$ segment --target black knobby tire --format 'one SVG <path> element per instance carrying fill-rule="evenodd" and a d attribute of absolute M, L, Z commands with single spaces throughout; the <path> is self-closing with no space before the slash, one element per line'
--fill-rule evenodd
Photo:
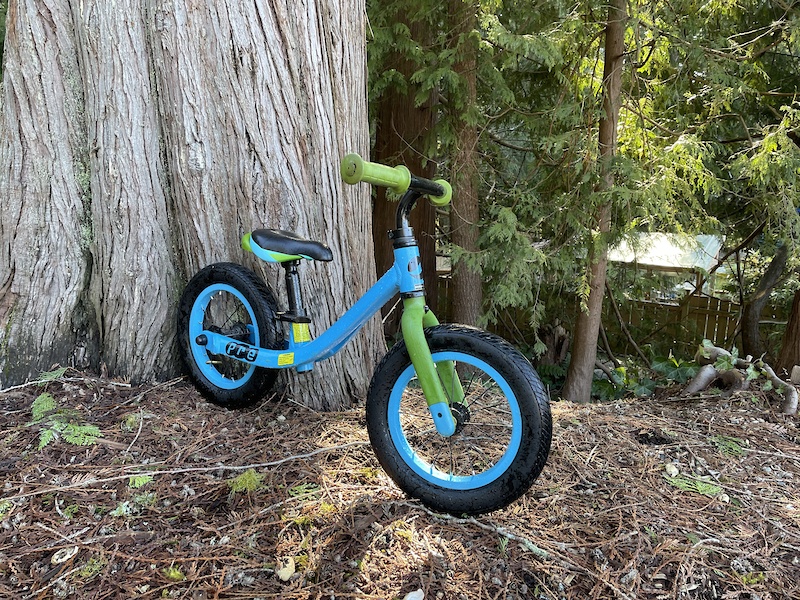
<path fill-rule="evenodd" d="M 276 317 L 277 305 L 271 290 L 256 274 L 240 265 L 232 263 L 215 263 L 204 268 L 191 279 L 183 293 L 179 304 L 177 328 L 179 352 L 193 383 L 208 400 L 227 408 L 240 408 L 257 404 L 273 387 L 278 375 L 278 370 L 256 367 L 224 355 L 210 354 L 204 345 L 197 344 L 197 336 L 201 330 L 217 331 L 253 346 L 275 349 L 282 348 L 283 336 Z"/>
<path fill-rule="evenodd" d="M 386 355 L 373 376 L 367 399 L 367 423 L 370 441 L 381 465 L 400 488 L 432 509 L 455 514 L 481 514 L 507 506 L 526 492 L 543 469 L 549 453 L 552 435 L 552 423 L 548 397 L 538 376 L 528 360 L 502 338 L 473 328 L 455 325 L 442 325 L 425 330 L 425 334 L 435 362 L 454 361 L 455 369 L 464 391 L 463 402 L 449 402 L 458 424 L 454 435 L 447 439 L 436 432 L 404 343 L 400 342 Z"/>

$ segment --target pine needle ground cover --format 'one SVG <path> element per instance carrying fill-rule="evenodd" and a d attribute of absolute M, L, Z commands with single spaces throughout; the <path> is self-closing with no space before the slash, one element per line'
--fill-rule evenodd
<path fill-rule="evenodd" d="M 320 598 L 400 599 L 419 589 L 426 599 L 742 598 L 764 600 L 800 598 L 800 436 L 796 420 L 779 415 L 778 403 L 759 393 L 686 399 L 668 391 L 650 400 L 580 406 L 555 402 L 553 450 L 546 469 L 529 494 L 506 510 L 477 518 L 462 519 L 434 514 L 402 495 L 381 471 L 367 443 L 362 408 L 335 414 L 314 413 L 285 398 L 272 398 L 253 411 L 230 412 L 208 404 L 181 380 L 143 389 L 69 373 L 42 386 L 26 386 L 0 393 L 0 598 Z M 63 432 L 76 427 L 95 427 L 78 445 Z"/>

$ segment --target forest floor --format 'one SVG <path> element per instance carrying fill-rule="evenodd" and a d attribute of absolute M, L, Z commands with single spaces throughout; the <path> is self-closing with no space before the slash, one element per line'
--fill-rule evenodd
<path fill-rule="evenodd" d="M 543 473 L 526 495 L 507 509 L 473 519 L 436 515 L 403 495 L 381 470 L 368 445 L 362 409 L 320 415 L 286 399 L 273 399 L 252 410 L 232 412 L 207 403 L 183 380 L 141 388 L 71 373 L 46 386 L 30 385 L 0 393 L 0 598 L 311 598 L 440 599 L 685 598 L 762 600 L 800 598 L 800 435 L 797 419 L 780 415 L 778 397 L 762 392 L 680 398 L 678 389 L 664 390 L 651 399 L 588 405 L 553 403 L 553 450 Z M 49 394 L 50 407 L 31 404 L 43 393 Z"/>

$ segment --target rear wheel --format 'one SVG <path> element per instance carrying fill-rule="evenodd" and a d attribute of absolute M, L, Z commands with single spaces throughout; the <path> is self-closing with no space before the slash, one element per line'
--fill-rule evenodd
<path fill-rule="evenodd" d="M 178 335 L 179 351 L 194 384 L 203 395 L 213 402 L 228 408 L 238 408 L 253 405 L 262 399 L 274 385 L 278 375 L 278 370 L 261 368 L 223 355 L 210 353 L 205 345 L 198 344 L 197 339 L 203 331 L 217 332 L 252 346 L 277 349 L 282 346 L 282 335 L 276 319 L 277 308 L 274 296 L 264 282 L 252 271 L 234 263 L 217 263 L 208 266 L 197 273 L 188 284 L 181 298 L 178 314 Z"/>
<path fill-rule="evenodd" d="M 404 343 L 399 343 L 387 354 L 373 377 L 368 396 L 367 423 L 371 442 L 380 463 L 402 490 L 434 509 L 457 514 L 479 514 L 502 508 L 515 500 L 528 489 L 544 467 L 550 448 L 552 428 L 548 398 L 537 374 L 525 357 L 501 338 L 478 330 L 461 326 L 445 325 L 426 330 L 426 337 L 456 422 L 456 432 L 451 438 L 438 435 Z"/>

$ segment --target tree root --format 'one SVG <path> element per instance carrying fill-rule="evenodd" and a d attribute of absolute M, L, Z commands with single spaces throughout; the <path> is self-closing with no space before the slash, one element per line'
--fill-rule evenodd
<path fill-rule="evenodd" d="M 751 378 L 749 374 L 755 372 L 765 377 L 772 385 L 775 390 L 783 395 L 782 413 L 788 415 L 796 415 L 798 408 L 798 389 L 793 383 L 780 379 L 769 364 L 760 359 L 753 360 L 751 356 L 743 359 L 734 356 L 727 350 L 705 343 L 698 351 L 695 357 L 696 363 L 704 365 L 687 385 L 683 392 L 684 397 L 707 389 L 716 382 L 720 382 L 722 388 L 731 391 L 735 391 L 747 389 Z M 721 357 L 729 359 L 720 361 Z M 720 362 L 728 364 L 720 366 Z"/>

